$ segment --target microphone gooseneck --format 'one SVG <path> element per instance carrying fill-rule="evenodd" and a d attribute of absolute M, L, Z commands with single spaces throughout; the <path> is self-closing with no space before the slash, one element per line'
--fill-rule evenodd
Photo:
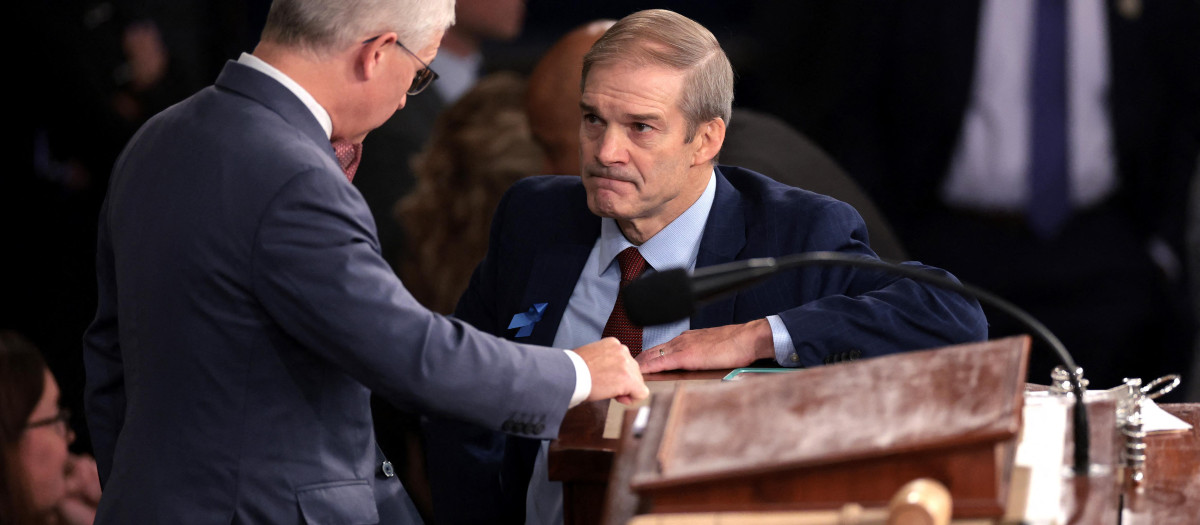
<path fill-rule="evenodd" d="M 772 258 L 759 258 L 733 262 L 698 269 L 690 275 L 683 269 L 666 270 L 645 276 L 627 285 L 622 292 L 627 312 L 632 322 L 644 326 L 670 322 L 689 317 L 699 304 L 757 283 L 781 270 L 804 266 L 847 266 L 878 270 L 949 290 L 980 301 L 1005 313 L 1030 330 L 1034 338 L 1049 346 L 1069 372 L 1076 401 L 1073 412 L 1074 428 L 1074 470 L 1077 475 L 1087 476 L 1089 460 L 1089 440 L 1087 415 L 1083 399 L 1082 372 L 1059 339 L 1039 321 L 1012 303 L 978 287 L 918 268 L 883 261 L 872 257 L 831 252 L 809 252 Z"/>

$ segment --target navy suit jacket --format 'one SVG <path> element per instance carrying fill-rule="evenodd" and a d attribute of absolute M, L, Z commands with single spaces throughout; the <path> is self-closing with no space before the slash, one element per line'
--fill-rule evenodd
<path fill-rule="evenodd" d="M 959 295 L 874 271 L 834 267 L 809 267 L 781 273 L 762 284 L 699 308 L 690 319 L 693 329 L 744 323 L 778 313 L 787 327 L 797 351 L 782 365 L 806 366 L 985 339 L 987 324 L 978 302 Z M 510 189 L 500 203 L 493 221 L 489 247 L 454 315 L 489 333 L 537 344 L 552 344 L 565 308 L 591 250 L 600 233 L 601 219 L 589 211 L 580 177 L 523 178 Z M 781 184 L 756 172 L 722 165 L 716 169 L 716 193 L 699 248 L 697 268 L 739 260 L 814 251 L 830 251 L 871 256 L 865 224 L 852 207 L 835 199 Z M 437 514 L 454 522 L 481 517 L 463 513 L 480 509 L 443 504 L 455 487 L 471 486 L 473 495 L 501 493 L 503 512 L 509 521 L 518 521 L 537 440 L 511 439 L 503 446 L 459 425 L 444 425 L 431 424 L 430 472 Z M 539 303 L 548 303 L 542 317 L 527 337 L 516 337 L 517 329 L 508 329 L 512 317 Z M 445 437 L 455 431 L 472 443 L 460 450 Z M 502 454 L 506 465 L 502 468 L 495 463 Z M 501 487 L 489 481 L 499 478 Z"/>
<path fill-rule="evenodd" d="M 115 166 L 98 233 L 99 311 L 85 336 L 86 406 L 104 491 L 96 523 L 359 523 L 420 521 L 396 479 L 381 475 L 368 403 L 370 390 L 402 408 L 541 438 L 554 438 L 575 384 L 574 368 L 564 352 L 511 343 L 432 313 L 416 304 L 381 257 L 370 212 L 339 168 L 327 137 L 309 110 L 280 83 L 242 64 L 228 63 L 216 84 L 151 119 L 131 141 Z"/>

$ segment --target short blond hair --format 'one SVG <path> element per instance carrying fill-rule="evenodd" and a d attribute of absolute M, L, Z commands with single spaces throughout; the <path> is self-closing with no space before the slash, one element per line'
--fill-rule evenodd
<path fill-rule="evenodd" d="M 691 141 L 701 123 L 720 117 L 728 125 L 731 117 L 733 97 L 733 70 L 728 58 L 713 34 L 700 24 L 682 15 L 668 10 L 652 9 L 637 12 L 627 16 L 616 23 L 596 42 L 584 57 L 581 89 L 585 86 L 591 68 L 602 65 L 623 62 L 641 65 L 655 64 L 687 72 L 679 102 L 679 106 L 687 121 L 687 142 Z"/>

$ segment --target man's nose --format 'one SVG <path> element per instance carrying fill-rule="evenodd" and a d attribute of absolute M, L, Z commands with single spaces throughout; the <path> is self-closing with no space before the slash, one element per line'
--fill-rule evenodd
<path fill-rule="evenodd" d="M 614 126 L 609 126 L 598 139 L 597 150 L 597 160 L 603 164 L 608 165 L 622 163 L 628 161 L 628 150 L 626 142 L 618 127 Z"/>

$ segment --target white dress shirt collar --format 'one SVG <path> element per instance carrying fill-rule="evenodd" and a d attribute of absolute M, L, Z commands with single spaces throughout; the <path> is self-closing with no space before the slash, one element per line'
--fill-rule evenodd
<path fill-rule="evenodd" d="M 298 97 L 303 104 L 307 107 L 320 124 L 327 137 L 332 137 L 332 120 L 327 110 L 320 105 L 313 96 L 298 83 L 276 68 L 259 58 L 249 53 L 242 53 L 236 62 L 263 73 L 279 82 L 286 88 Z"/>

